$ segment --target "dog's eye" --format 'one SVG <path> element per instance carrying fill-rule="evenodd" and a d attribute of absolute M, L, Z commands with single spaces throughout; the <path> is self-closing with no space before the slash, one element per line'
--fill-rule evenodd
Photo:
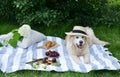
<path fill-rule="evenodd" d="M 77 39 L 80 37 L 76 36 Z"/>
<path fill-rule="evenodd" d="M 85 38 L 83 35 L 82 38 Z"/>

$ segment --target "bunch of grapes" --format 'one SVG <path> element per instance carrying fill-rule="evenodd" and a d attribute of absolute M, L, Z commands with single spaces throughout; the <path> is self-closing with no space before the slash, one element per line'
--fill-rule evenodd
<path fill-rule="evenodd" d="M 49 51 L 45 53 L 47 55 L 45 56 L 52 57 L 59 57 L 59 53 L 58 52 L 49 50 Z"/>

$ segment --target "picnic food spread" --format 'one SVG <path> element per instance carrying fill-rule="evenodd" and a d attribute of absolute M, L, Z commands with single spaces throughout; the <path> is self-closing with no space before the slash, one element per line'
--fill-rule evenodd
<path fill-rule="evenodd" d="M 45 52 L 45 56 L 47 56 L 42 58 L 37 59 L 33 59 L 32 61 L 25 63 L 27 64 L 31 64 L 33 68 L 37 68 L 35 69 L 40 68 L 41 65 L 42 67 L 42 68 L 46 69 L 48 65 L 56 66 L 60 66 L 61 65 L 58 60 L 57 60 L 60 55 L 57 51 L 53 50 L 47 50 L 49 51 Z M 40 48 L 47 49 L 45 50 L 55 48 L 60 45 L 53 41 L 48 41 L 50 40 L 46 41 L 42 46 L 37 47 L 37 49 Z"/>
<path fill-rule="evenodd" d="M 57 61 L 59 60 L 57 60 L 60 55 L 59 54 L 57 51 L 52 51 L 50 50 L 45 53 L 45 54 L 47 57 L 37 59 L 33 59 L 33 60 L 26 63 L 27 64 L 31 64 L 32 67 L 37 69 L 38 67 L 39 69 L 42 63 L 42 68 L 46 69 L 48 65 L 56 66 L 60 66 L 61 64 Z"/>

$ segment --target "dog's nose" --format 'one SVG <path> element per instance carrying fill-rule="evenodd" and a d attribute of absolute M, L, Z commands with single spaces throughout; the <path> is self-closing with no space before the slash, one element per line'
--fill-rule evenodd
<path fill-rule="evenodd" d="M 82 42 L 84 41 L 79 41 L 80 44 L 84 43 Z"/>

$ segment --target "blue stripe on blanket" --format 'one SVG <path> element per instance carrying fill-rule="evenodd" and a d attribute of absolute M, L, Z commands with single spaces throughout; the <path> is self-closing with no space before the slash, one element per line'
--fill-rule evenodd
<path fill-rule="evenodd" d="M 25 64 L 27 55 L 28 49 L 24 49 L 22 54 L 20 58 L 21 60 L 20 59 L 19 69 L 24 69 L 25 68 Z"/>
<path fill-rule="evenodd" d="M 104 65 L 106 68 L 106 62 L 105 64 L 104 60 L 101 59 L 99 55 L 99 54 L 92 52 L 95 51 L 92 47 L 91 49 L 91 52 L 90 52 L 94 57 L 96 61 L 99 61 L 100 65 Z"/>
<path fill-rule="evenodd" d="M 88 64 L 84 64 L 83 57 L 80 57 L 80 61 L 81 61 L 79 65 L 74 62 L 70 55 L 69 55 L 65 46 L 65 44 L 64 40 L 58 37 L 46 36 L 48 37 L 44 40 L 33 45 L 28 48 L 24 49 L 18 47 L 15 49 L 12 47 L 8 45 L 7 47 L 1 47 L 0 50 L 0 70 L 3 72 L 9 73 L 14 72 L 20 70 L 38 70 L 51 71 L 53 70 L 58 72 L 73 71 L 78 72 L 82 72 L 86 73 L 91 71 L 92 70 L 102 70 L 100 69 L 109 70 L 120 70 L 120 65 L 118 61 L 115 57 L 109 55 L 110 53 L 110 52 L 100 45 L 93 45 L 90 49 L 90 63 Z M 43 49 L 38 49 L 35 47 L 41 46 L 47 40 L 55 41 L 60 45 L 57 48 L 51 49 L 59 52 L 60 56 L 58 59 L 61 65 L 60 67 L 48 65 L 46 69 L 39 68 L 37 69 L 33 68 L 31 65 L 25 63 L 30 61 L 34 58 L 41 58 L 45 57 L 45 52 L 47 52 L 47 50 Z"/>
<path fill-rule="evenodd" d="M 12 47 L 11 51 L 12 52 L 11 55 L 9 55 L 7 64 L 8 64 L 6 70 L 11 71 L 12 70 L 12 67 L 11 66 L 13 66 L 13 61 L 16 54 L 17 52 L 16 53 L 17 49 L 13 49 Z M 13 52 L 12 51 L 13 51 Z"/>
<path fill-rule="evenodd" d="M 61 50 L 65 50 L 64 51 L 63 55 L 65 59 L 65 63 L 67 67 L 68 68 L 70 69 L 68 70 L 74 70 L 73 67 L 72 63 L 71 62 L 69 56 L 68 58 L 68 53 L 66 47 L 65 49 L 65 44 L 63 40 L 61 40 L 61 44 L 63 49 Z"/>

